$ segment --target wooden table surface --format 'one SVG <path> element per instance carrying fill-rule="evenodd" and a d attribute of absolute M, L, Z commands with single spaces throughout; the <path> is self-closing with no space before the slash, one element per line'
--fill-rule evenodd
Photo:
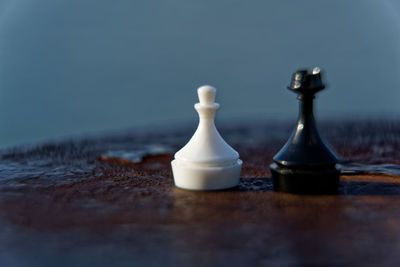
<path fill-rule="evenodd" d="M 0 172 L 0 262 L 2 266 L 240 266 L 400 266 L 400 177 L 395 175 L 400 159 L 400 121 L 378 119 L 351 121 L 325 121 L 320 124 L 321 134 L 341 158 L 345 166 L 355 162 L 365 167 L 390 167 L 393 172 L 376 171 L 377 174 L 357 172 L 341 176 L 339 195 L 307 196 L 273 192 L 268 167 L 273 157 L 290 135 L 294 122 L 243 123 L 220 128 L 221 135 L 239 152 L 244 163 L 240 185 L 236 188 L 224 191 L 204 192 L 185 191 L 174 187 L 170 167 L 173 152 L 186 143 L 194 131 L 193 127 L 175 129 L 130 131 L 101 136 L 67 140 L 26 147 L 11 148 L 1 151 Z M 156 146 L 164 148 L 163 154 L 144 157 L 143 161 L 137 163 L 105 158 L 106 152 L 132 152 Z"/>

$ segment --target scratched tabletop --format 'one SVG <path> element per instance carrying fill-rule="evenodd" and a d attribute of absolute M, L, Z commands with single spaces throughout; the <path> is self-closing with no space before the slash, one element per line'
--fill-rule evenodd
<path fill-rule="evenodd" d="M 0 155 L 0 266 L 311 266 L 400 266 L 400 121 L 389 119 L 320 121 L 319 126 L 322 136 L 341 159 L 342 176 L 338 195 L 308 196 L 274 192 L 268 167 L 272 159 L 288 138 L 295 124 L 291 121 L 248 122 L 220 127 L 220 133 L 239 153 L 244 163 L 239 186 L 230 190 L 206 192 L 200 191 L 187 191 L 174 187 L 170 165 L 174 153 L 188 141 L 195 129 L 191 127 L 166 128 L 162 130 L 134 130 L 89 137 L 62 140 L 35 145 L 2 149 Z"/>

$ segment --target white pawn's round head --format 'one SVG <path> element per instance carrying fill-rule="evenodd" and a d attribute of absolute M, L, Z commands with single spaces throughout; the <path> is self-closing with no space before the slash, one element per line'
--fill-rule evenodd
<path fill-rule="evenodd" d="M 213 87 L 208 85 L 204 85 L 204 86 L 199 87 L 197 91 L 198 93 L 199 101 L 201 105 L 213 105 L 215 102 L 216 93 L 216 89 Z"/>

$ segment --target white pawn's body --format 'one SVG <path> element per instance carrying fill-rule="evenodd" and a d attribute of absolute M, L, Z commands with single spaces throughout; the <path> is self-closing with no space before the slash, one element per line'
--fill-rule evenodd
<path fill-rule="evenodd" d="M 216 129 L 214 122 L 215 114 L 220 105 L 215 102 L 216 89 L 210 86 L 203 86 L 198 89 L 198 94 L 200 103 L 195 104 L 195 108 L 199 115 L 200 120 L 199 125 L 195 133 L 189 142 L 179 151 L 175 155 L 175 159 L 171 162 L 175 185 L 178 187 L 191 190 L 219 190 L 233 187 L 238 185 L 241 171 L 242 162 L 239 158 L 239 154 L 224 141 Z"/>

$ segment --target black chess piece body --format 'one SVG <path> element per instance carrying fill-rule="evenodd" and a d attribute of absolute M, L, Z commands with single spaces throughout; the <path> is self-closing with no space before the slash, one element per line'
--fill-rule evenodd
<path fill-rule="evenodd" d="M 322 139 L 319 134 L 316 125 L 313 110 L 313 103 L 316 93 L 325 88 L 321 78 L 321 73 L 319 68 L 314 68 L 311 74 L 306 70 L 301 70 L 294 73 L 292 81 L 288 88 L 297 93 L 300 104 L 299 116 L 297 126 L 288 141 L 273 159 L 274 163 L 270 165 L 273 181 L 275 191 L 278 191 L 301 194 L 332 194 L 337 193 L 338 189 L 340 172 L 337 165 L 338 160 L 335 155 Z"/>

